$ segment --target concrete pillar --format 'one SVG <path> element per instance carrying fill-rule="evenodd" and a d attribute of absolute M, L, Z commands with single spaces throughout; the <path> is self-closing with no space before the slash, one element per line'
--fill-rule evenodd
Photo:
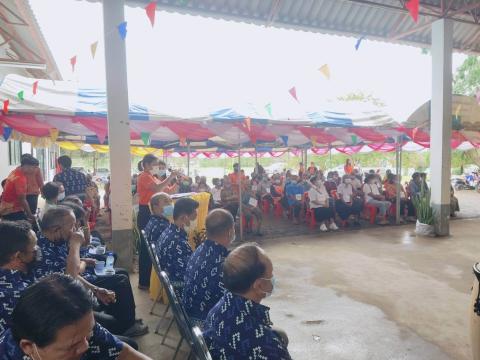
<path fill-rule="evenodd" d="M 112 243 L 113 249 L 118 255 L 118 266 L 131 270 L 133 257 L 132 207 L 131 182 L 130 132 L 128 115 L 129 109 L 127 76 L 126 53 L 125 42 L 121 38 L 116 30 L 118 25 L 124 21 L 124 0 L 103 0 L 104 33 L 108 116 L 108 137 L 110 152 L 111 194 L 112 226 Z"/>
<path fill-rule="evenodd" d="M 448 19 L 442 19 L 434 22 L 432 26 L 432 89 L 431 112 L 431 127 L 430 131 L 431 141 L 430 174 L 431 186 L 431 203 L 433 208 L 435 220 L 435 231 L 437 235 L 444 236 L 449 235 L 450 193 L 451 163 L 451 147 L 450 143 L 452 120 L 452 57 L 453 35 L 453 21 Z"/>

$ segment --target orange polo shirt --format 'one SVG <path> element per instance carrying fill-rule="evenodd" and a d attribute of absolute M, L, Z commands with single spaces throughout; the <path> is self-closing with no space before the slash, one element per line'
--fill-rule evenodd
<path fill-rule="evenodd" d="M 27 178 L 23 172 L 20 167 L 18 167 L 10 173 L 7 179 L 4 192 L 2 194 L 2 200 L 0 204 L 0 209 L 4 214 L 8 214 L 23 211 L 23 207 L 18 198 L 19 195 L 27 195 Z"/>
<path fill-rule="evenodd" d="M 137 179 L 137 191 L 139 198 L 139 205 L 149 205 L 150 199 L 156 192 L 153 187 L 161 183 L 161 181 L 145 170 L 144 172 L 140 173 Z"/>

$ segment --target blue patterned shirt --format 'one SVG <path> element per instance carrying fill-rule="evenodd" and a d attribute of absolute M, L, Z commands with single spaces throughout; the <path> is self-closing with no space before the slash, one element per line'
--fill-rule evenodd
<path fill-rule="evenodd" d="M 32 271 L 26 274 L 21 271 L 6 269 L 0 269 L 0 335 L 11 326 L 11 315 L 16 304 L 19 299 L 22 292 L 30 285 L 36 281 L 36 279 Z"/>
<path fill-rule="evenodd" d="M 44 236 L 40 234 L 38 238 L 37 244 L 40 248 L 42 252 L 42 260 L 38 262 L 34 270 L 36 277 L 40 279 L 42 277 L 54 273 L 65 273 L 66 269 L 67 259 L 69 251 L 69 246 L 67 241 L 58 241 L 54 242 L 49 240 Z M 87 272 L 80 275 L 88 281 L 93 281 L 97 278 L 92 268 L 87 268 Z"/>
<path fill-rule="evenodd" d="M 148 244 L 154 242 L 156 246 L 161 235 L 166 229 L 170 224 L 169 220 L 162 216 L 151 215 L 151 216 L 145 228 L 144 229 L 146 237 L 145 241 L 146 240 Z"/>
<path fill-rule="evenodd" d="M 220 299 L 224 295 L 225 291 L 223 283 L 223 263 L 229 251 L 223 246 L 211 240 L 206 239 L 194 252 L 187 264 L 187 270 L 185 274 L 185 282 L 183 294 L 183 299 L 186 312 L 195 324 L 202 326 L 210 310 Z"/>
<path fill-rule="evenodd" d="M 167 273 L 172 284 L 172 285 L 177 291 L 183 287 L 184 281 L 184 276 L 188 261 L 192 254 L 192 250 L 188 242 L 187 233 L 172 222 L 162 234 L 158 242 L 157 255 L 159 259 L 161 269 Z M 178 294 L 181 295 L 181 290 Z"/>
<path fill-rule="evenodd" d="M 212 308 L 208 315 L 205 326 L 204 336 L 213 359 L 224 360 L 241 360 L 246 359 L 257 360 L 290 360 L 291 358 L 286 347 L 278 335 L 272 330 L 268 307 L 247 299 L 241 296 L 226 292 L 219 302 Z"/>
<path fill-rule="evenodd" d="M 65 169 L 60 173 L 55 175 L 53 181 L 62 183 L 65 189 L 65 196 L 76 194 L 84 193 L 88 183 L 86 176 L 82 173 L 76 170 L 72 169 Z"/>
<path fill-rule="evenodd" d="M 123 344 L 120 340 L 98 324 L 95 324 L 92 334 L 89 340 L 89 347 L 79 360 L 113 360 L 117 359 L 123 348 Z M 7 330 L 0 338 L 0 352 L 1 356 L 0 360 L 19 360 L 32 359 L 24 354 L 13 337 L 11 330 Z"/>

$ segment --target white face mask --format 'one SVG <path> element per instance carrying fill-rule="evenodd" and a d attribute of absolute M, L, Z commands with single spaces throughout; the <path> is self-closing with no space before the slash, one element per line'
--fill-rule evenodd
<path fill-rule="evenodd" d="M 351 184 L 352 182 L 352 180 L 350 179 L 345 179 L 345 184 Z"/>
<path fill-rule="evenodd" d="M 236 233 L 234 228 L 231 234 L 230 241 L 230 243 L 233 243 L 236 239 Z"/>
<path fill-rule="evenodd" d="M 184 227 L 184 230 L 189 234 L 196 230 L 197 228 L 197 223 L 198 223 L 197 219 L 196 219 L 192 221 L 191 220 L 189 225 Z"/>
<path fill-rule="evenodd" d="M 273 277 L 269 279 L 265 278 L 260 278 L 263 280 L 270 281 L 272 286 L 272 290 L 269 292 L 264 292 L 266 296 L 266 297 L 270 297 L 274 292 L 276 287 L 276 280 L 274 276 L 271 276 Z"/>
<path fill-rule="evenodd" d="M 158 175 L 160 170 L 159 171 L 159 166 L 152 166 L 154 167 L 150 170 L 148 171 L 153 175 Z"/>
<path fill-rule="evenodd" d="M 65 192 L 60 192 L 57 198 L 58 201 L 60 201 L 64 200 L 65 196 Z"/>

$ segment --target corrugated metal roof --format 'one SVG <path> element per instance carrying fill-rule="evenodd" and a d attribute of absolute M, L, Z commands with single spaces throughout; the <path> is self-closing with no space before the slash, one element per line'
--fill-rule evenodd
<path fill-rule="evenodd" d="M 364 36 L 370 39 L 406 44 L 422 47 L 429 47 L 431 42 L 431 22 L 444 17 L 451 18 L 455 21 L 454 28 L 454 49 L 459 52 L 480 53 L 480 0 L 421 0 L 420 13 L 418 23 L 413 21 L 401 0 L 158 0 L 158 9 L 181 13 L 276 27 L 357 37 Z M 145 7 L 151 0 L 126 0 L 127 5 Z"/>

